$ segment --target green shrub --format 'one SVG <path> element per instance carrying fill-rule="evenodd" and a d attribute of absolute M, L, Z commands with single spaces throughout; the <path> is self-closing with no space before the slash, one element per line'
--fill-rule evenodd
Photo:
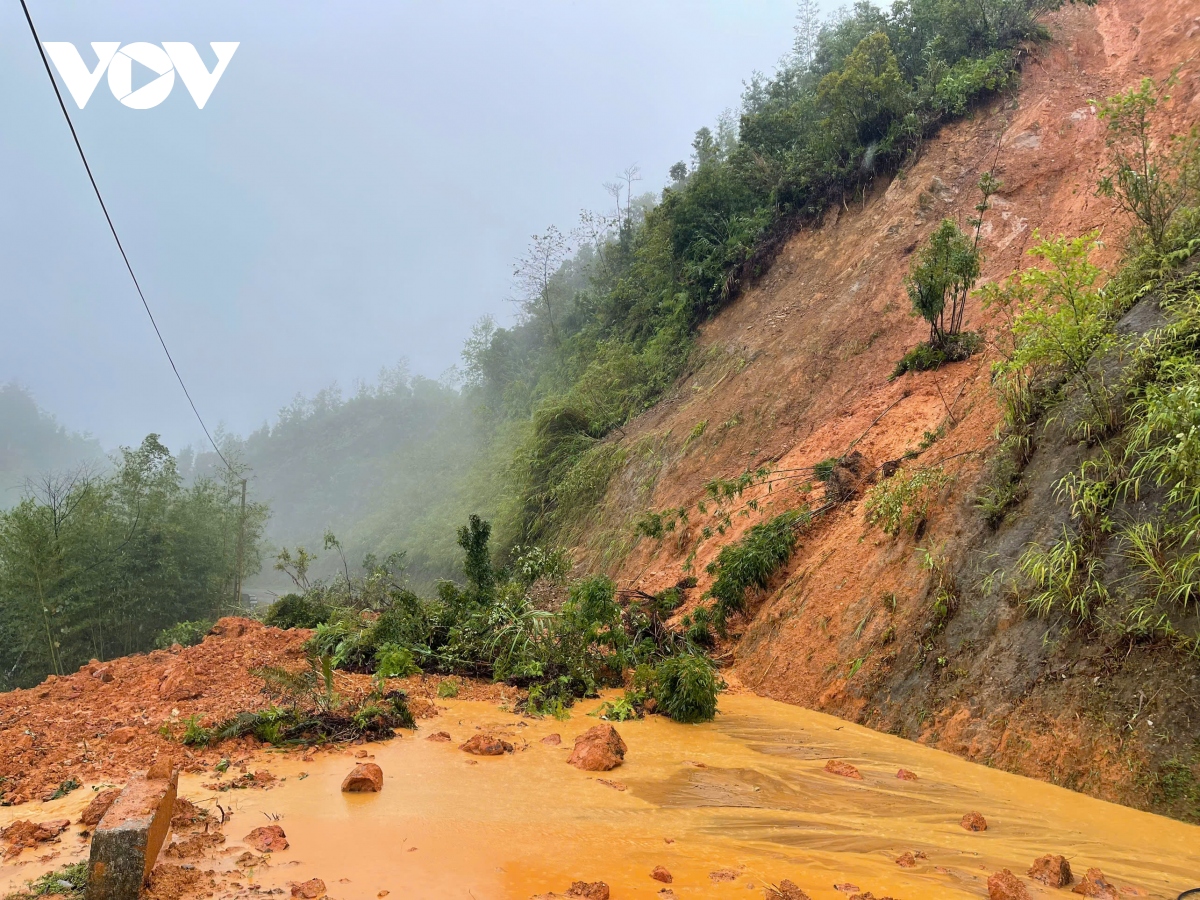
<path fill-rule="evenodd" d="M 448 680 L 443 680 L 438 684 L 437 691 L 437 697 L 444 699 L 452 699 L 457 697 L 459 692 L 459 687 L 454 681 Z"/>
<path fill-rule="evenodd" d="M 387 678 L 398 678 L 421 674 L 422 670 L 417 665 L 411 650 L 394 644 L 382 644 L 375 653 L 375 674 Z"/>
<path fill-rule="evenodd" d="M 940 489 L 951 480 L 940 466 L 928 468 L 902 469 L 891 477 L 874 486 L 867 494 L 865 500 L 866 519 L 870 524 L 878 526 L 887 534 L 895 536 L 903 532 L 915 533 L 927 519 L 930 507 Z"/>
<path fill-rule="evenodd" d="M 698 723 L 712 720 L 716 713 L 719 682 L 713 665 L 707 658 L 699 655 L 687 654 L 663 660 L 655 669 L 654 696 L 660 710 L 672 719 L 684 723 Z"/>
<path fill-rule="evenodd" d="M 193 646 L 202 642 L 207 633 L 213 627 L 213 622 L 205 620 L 180 622 L 159 632 L 155 640 L 155 646 L 159 649 L 166 649 L 176 644 L 186 647 Z"/>
<path fill-rule="evenodd" d="M 292 593 L 284 595 L 271 605 L 263 619 L 264 623 L 269 626 L 284 629 L 302 628 L 311 629 L 329 621 L 333 613 L 332 609 L 321 600 Z"/>
<path fill-rule="evenodd" d="M 715 598 L 714 621 L 719 630 L 723 629 L 728 618 L 744 608 L 746 591 L 752 588 L 764 588 L 775 573 L 791 556 L 797 541 L 797 530 L 808 523 L 811 517 L 807 509 L 785 512 L 764 523 L 753 525 L 739 541 L 722 548 L 717 558 L 707 568 L 708 573 L 716 577 L 709 593 Z"/>
<path fill-rule="evenodd" d="M 7 900 L 24 900 L 28 898 L 56 896 L 71 900 L 83 900 L 87 886 L 88 862 L 84 860 L 47 873 L 36 879 L 26 882 L 28 889 L 8 895 Z"/>

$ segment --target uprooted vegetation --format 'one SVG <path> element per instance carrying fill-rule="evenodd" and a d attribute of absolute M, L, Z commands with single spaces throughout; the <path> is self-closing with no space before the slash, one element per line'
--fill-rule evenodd
<path fill-rule="evenodd" d="M 328 583 L 307 581 L 305 551 L 281 554 L 279 566 L 290 573 L 302 593 L 281 598 L 267 613 L 267 621 L 283 626 L 315 627 L 307 649 L 322 667 L 328 696 L 332 669 L 372 673 L 379 679 L 430 672 L 502 681 L 528 690 L 525 708 L 530 714 L 564 716 L 577 697 L 594 696 L 599 689 L 622 685 L 629 670 L 641 669 L 663 712 L 682 721 L 708 720 L 714 714 L 718 685 L 712 666 L 687 637 L 667 627 L 664 620 L 679 602 L 677 595 L 619 595 L 612 581 L 600 575 L 571 581 L 565 551 L 526 547 L 507 570 L 494 567 L 489 546 L 490 524 L 474 516 L 458 533 L 466 585 L 440 582 L 436 599 L 425 599 L 404 587 L 397 559 L 386 565 L 368 559 L 363 576 L 351 577 L 348 566 L 342 579 Z M 272 722 L 245 723 L 259 730 L 275 727 Z M 288 719 L 285 728 L 300 728 Z"/>

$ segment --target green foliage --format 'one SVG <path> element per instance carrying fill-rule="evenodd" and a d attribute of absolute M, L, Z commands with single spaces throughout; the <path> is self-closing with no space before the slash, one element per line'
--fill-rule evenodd
<path fill-rule="evenodd" d="M 78 789 L 82 786 L 80 782 L 73 778 L 70 778 L 60 784 L 49 796 L 50 800 L 59 799 Z"/>
<path fill-rule="evenodd" d="M 442 699 L 452 699 L 458 696 L 459 690 L 458 686 L 454 681 L 448 680 L 443 680 L 438 685 L 437 692 L 437 696 Z"/>
<path fill-rule="evenodd" d="M 684 654 L 663 660 L 654 670 L 654 686 L 653 693 L 659 709 L 670 718 L 683 723 L 698 723 L 712 720 L 715 716 L 720 685 L 713 665 L 706 657 L 692 654 Z"/>
<path fill-rule="evenodd" d="M 241 484 L 232 475 L 224 482 L 201 479 L 185 488 L 173 457 L 153 434 L 136 449 L 123 448 L 111 474 L 94 478 L 85 472 L 44 478 L 16 507 L 0 513 L 0 668 L 4 687 L 34 684 L 50 673 L 63 675 L 93 658 L 103 659 L 152 649 L 159 633 L 181 621 L 213 620 L 228 611 L 242 612 L 234 597 Z M 242 576 L 256 572 L 260 565 L 260 540 L 266 507 L 250 502 L 247 512 Z"/>
<path fill-rule="evenodd" d="M 289 593 L 276 600 L 268 609 L 263 620 L 266 625 L 283 629 L 300 628 L 311 629 L 328 622 L 333 613 L 332 609 L 320 596 Z"/>
<path fill-rule="evenodd" d="M 924 468 L 902 468 L 896 474 L 872 487 L 865 497 L 865 514 L 868 522 L 880 528 L 887 534 L 896 536 L 904 532 L 915 533 L 926 521 L 932 504 L 943 487 L 952 479 L 940 466 Z"/>
<path fill-rule="evenodd" d="M 214 624 L 212 620 L 197 620 L 180 622 L 161 631 L 155 638 L 155 647 L 159 649 L 166 649 L 176 644 L 185 647 L 193 646 L 201 643 Z"/>
<path fill-rule="evenodd" d="M 765 522 L 752 526 L 740 540 L 723 548 L 707 570 L 715 578 L 709 593 L 715 598 L 714 621 L 719 630 L 723 630 L 729 617 L 744 609 L 747 589 L 766 587 L 771 577 L 790 557 L 796 546 L 798 530 L 807 525 L 811 517 L 806 508 L 783 513 Z"/>
<path fill-rule="evenodd" d="M 986 305 L 999 308 L 1010 321 L 1010 344 L 995 371 L 1009 409 L 1007 417 L 1017 423 L 1024 418 L 1020 410 L 1037 406 L 1027 398 L 1037 380 L 1055 379 L 1082 390 L 1093 413 L 1089 431 L 1103 434 L 1115 425 L 1111 388 L 1104 383 L 1102 372 L 1089 366 L 1091 359 L 1115 347 L 1114 323 L 1122 309 L 1118 298 L 1097 286 L 1103 272 L 1090 261 L 1090 255 L 1098 245 L 1098 232 L 1071 239 L 1060 237 L 1041 240 L 1028 252 L 1048 264 L 1046 268 L 1032 267 L 1009 277 L 1004 283 L 987 285 L 983 290 Z"/>
<path fill-rule="evenodd" d="M 380 646 L 375 655 L 375 674 L 388 678 L 398 678 L 421 674 L 421 670 L 417 665 L 411 650 L 393 643 L 387 643 Z"/>
<path fill-rule="evenodd" d="M 1094 102 L 1097 113 L 1106 125 L 1110 160 L 1099 185 L 1100 195 L 1115 199 L 1121 208 L 1136 219 L 1143 238 L 1159 253 L 1165 250 L 1172 221 L 1184 203 L 1196 196 L 1200 143 L 1200 131 L 1194 130 L 1185 139 L 1175 135 L 1163 143 L 1155 134 L 1161 107 L 1171 99 L 1167 93 L 1179 80 L 1173 75 L 1160 85 L 1145 77 L 1138 87 L 1115 95 L 1102 102 Z"/>
<path fill-rule="evenodd" d="M 0 462 L 0 509 L 5 509 L 23 499 L 25 481 L 36 473 L 72 471 L 84 467 L 102 467 L 105 461 L 104 452 L 98 441 L 82 434 L 69 432 L 51 415 L 41 410 L 31 392 L 17 383 L 0 384 L 0 434 L 5 435 L 5 453 Z"/>
<path fill-rule="evenodd" d="M 64 866 L 47 873 L 36 879 L 27 882 L 26 890 L 7 895 L 6 900 L 26 900 L 30 898 L 55 896 L 71 900 L 83 900 L 87 886 L 88 864 L 86 860 Z"/>

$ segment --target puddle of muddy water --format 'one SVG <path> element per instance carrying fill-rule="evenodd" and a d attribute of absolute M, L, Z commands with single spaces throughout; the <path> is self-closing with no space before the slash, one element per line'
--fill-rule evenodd
<path fill-rule="evenodd" d="M 1200 883 L 1200 829 L 992 769 L 810 711 L 747 695 L 723 696 L 717 722 L 688 727 L 657 717 L 617 725 L 629 748 L 624 765 L 610 773 L 583 773 L 565 764 L 574 736 L 596 723 L 582 703 L 567 722 L 525 720 L 482 703 L 445 701 L 442 715 L 396 741 L 366 747 L 386 775 L 381 794 L 342 795 L 339 783 L 357 761 L 350 752 L 321 753 L 307 763 L 294 754 L 261 753 L 249 762 L 249 769 L 267 768 L 283 780 L 271 789 L 216 793 L 201 786 L 214 776 L 184 776 L 180 793 L 197 803 L 233 810 L 224 847 L 197 866 L 231 870 L 251 828 L 278 821 L 292 846 L 239 880 L 268 889 L 319 876 L 337 900 L 391 897 L 525 900 L 535 894 L 565 890 L 573 880 L 606 881 L 614 898 L 666 898 L 650 870 L 666 866 L 675 898 L 761 897 L 764 885 L 790 878 L 816 900 L 846 899 L 833 885 L 850 883 L 877 896 L 913 900 L 986 897 L 986 876 L 1005 867 L 1022 876 L 1037 856 L 1061 852 L 1078 875 L 1095 865 L 1128 896 L 1170 898 Z M 0 891 L 83 854 L 84 844 L 68 832 L 56 860 L 39 863 L 33 850 L 0 872 Z M 3 811 L 0 821 L 76 816 L 92 791 L 79 791 L 63 800 Z M 456 747 L 480 729 L 502 733 L 518 750 L 501 758 L 471 758 Z M 858 767 L 862 781 L 828 774 L 823 765 L 833 757 Z M 986 816 L 989 830 L 971 834 L 958 824 L 968 810 Z M 915 868 L 901 868 L 894 860 L 904 851 L 925 852 Z M 1068 894 L 1025 882 L 1034 897 Z M 451 743 L 427 742 L 429 733 L 449 731 Z M 916 783 L 895 778 L 901 766 L 918 774 Z M 542 745 L 541 737 L 561 732 L 562 746 Z M 710 876 L 720 869 L 737 876 L 720 882 Z"/>

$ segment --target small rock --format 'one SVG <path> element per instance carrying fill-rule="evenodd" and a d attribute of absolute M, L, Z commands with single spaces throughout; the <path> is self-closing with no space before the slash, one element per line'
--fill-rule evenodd
<path fill-rule="evenodd" d="M 506 753 L 513 753 L 513 744 L 492 735 L 480 733 L 474 736 L 460 746 L 460 750 L 478 756 L 501 756 Z"/>
<path fill-rule="evenodd" d="M 303 900 L 318 900 L 326 895 L 326 887 L 324 882 L 318 878 L 313 878 L 301 883 L 293 884 L 291 888 L 291 896 Z"/>
<path fill-rule="evenodd" d="M 540 743 L 551 746 L 559 746 L 562 742 L 561 734 L 556 733 L 552 733 L 542 738 Z"/>
<path fill-rule="evenodd" d="M 979 832 L 986 831 L 988 826 L 985 818 L 978 812 L 972 811 L 964 815 L 960 824 L 963 829 L 973 832 Z"/>
<path fill-rule="evenodd" d="M 1096 868 L 1089 868 L 1080 883 L 1073 888 L 1073 892 L 1087 897 L 1098 898 L 1102 900 L 1117 900 L 1118 894 L 1116 887 L 1106 880 L 1100 869 Z"/>
<path fill-rule="evenodd" d="M 923 851 L 914 852 L 910 851 L 906 851 L 899 856 L 895 861 L 897 865 L 906 868 L 912 868 L 916 866 L 919 860 L 923 860 L 927 858 Z"/>
<path fill-rule="evenodd" d="M 289 845 L 284 831 L 281 826 L 275 825 L 256 827 L 242 840 L 260 853 L 271 852 L 276 852 L 288 849 Z"/>
<path fill-rule="evenodd" d="M 190 666 L 180 661 L 170 667 L 165 671 L 158 688 L 158 695 L 160 699 L 167 701 L 181 701 L 195 699 L 201 696 L 201 687 L 194 671 Z"/>
<path fill-rule="evenodd" d="M 661 865 L 655 867 L 650 874 L 650 877 L 655 880 L 667 884 L 673 883 L 673 877 L 668 869 Z"/>
<path fill-rule="evenodd" d="M 765 892 L 767 900 L 810 900 L 809 896 L 801 889 L 789 880 L 783 879 L 777 887 L 767 887 Z"/>
<path fill-rule="evenodd" d="M 607 771 L 620 766 L 628 747 L 611 724 L 604 723 L 596 725 L 577 737 L 572 751 L 567 762 L 577 768 L 587 771 Z"/>
<path fill-rule="evenodd" d="M 255 867 L 265 863 L 265 858 L 257 856 L 249 851 L 245 851 L 235 860 L 235 864 L 239 867 Z"/>
<path fill-rule="evenodd" d="M 383 784 L 383 771 L 376 763 L 363 763 L 356 766 L 344 779 L 341 786 L 341 792 L 378 792 L 382 790 Z"/>
<path fill-rule="evenodd" d="M 855 766 L 843 761 L 831 759 L 825 765 L 824 770 L 828 773 L 859 780 L 862 780 L 862 776 Z"/>
<path fill-rule="evenodd" d="M 834 883 L 834 889 L 840 892 L 853 894 L 857 894 L 860 890 L 858 886 L 850 883 Z"/>
<path fill-rule="evenodd" d="M 115 729 L 107 735 L 107 740 L 112 743 L 120 745 L 127 744 L 135 740 L 138 734 L 138 730 L 131 726 L 125 726 Z"/>
<path fill-rule="evenodd" d="M 581 881 L 573 882 L 567 893 L 567 897 L 585 898 L 585 900 L 610 900 L 610 890 L 608 885 L 603 882 L 588 883 Z"/>
<path fill-rule="evenodd" d="M 97 669 L 92 672 L 92 677 L 97 679 L 103 683 L 110 683 L 115 679 L 111 671 L 108 667 L 103 667 Z"/>
<path fill-rule="evenodd" d="M 0 831 L 0 838 L 10 845 L 4 854 L 4 859 L 11 859 L 19 855 L 23 849 L 36 846 L 38 844 L 56 840 L 71 825 L 68 819 L 37 823 L 26 820 L 18 820 Z"/>
<path fill-rule="evenodd" d="M 911 771 L 903 768 L 899 768 L 896 774 L 896 779 L 913 782 L 918 781 L 918 776 Z"/>
<path fill-rule="evenodd" d="M 81 814 L 80 824 L 92 828 L 96 827 L 109 808 L 121 793 L 120 789 L 115 788 L 102 791 L 95 795 Z"/>
<path fill-rule="evenodd" d="M 602 779 L 597 779 L 598 783 L 622 792 L 627 790 L 627 786 L 621 782 L 613 780 L 600 778 Z"/>
<path fill-rule="evenodd" d="M 355 758 L 365 759 L 369 756 L 366 750 L 360 749 L 354 753 Z"/>
<path fill-rule="evenodd" d="M 1048 854 L 1036 860 L 1028 871 L 1028 876 L 1032 879 L 1053 888 L 1063 888 L 1071 885 L 1073 878 L 1069 861 L 1061 855 L 1052 855 Z"/>
<path fill-rule="evenodd" d="M 450 734 L 444 731 L 440 731 L 429 735 L 426 739 L 427 741 L 436 742 L 451 742 L 452 739 Z"/>
<path fill-rule="evenodd" d="M 709 873 L 710 880 L 714 883 L 722 883 L 736 880 L 740 874 L 738 870 L 727 868 L 723 868 Z"/>
<path fill-rule="evenodd" d="M 989 900 L 1029 900 L 1029 893 L 1024 884 L 1008 868 L 989 876 L 987 883 Z"/>

